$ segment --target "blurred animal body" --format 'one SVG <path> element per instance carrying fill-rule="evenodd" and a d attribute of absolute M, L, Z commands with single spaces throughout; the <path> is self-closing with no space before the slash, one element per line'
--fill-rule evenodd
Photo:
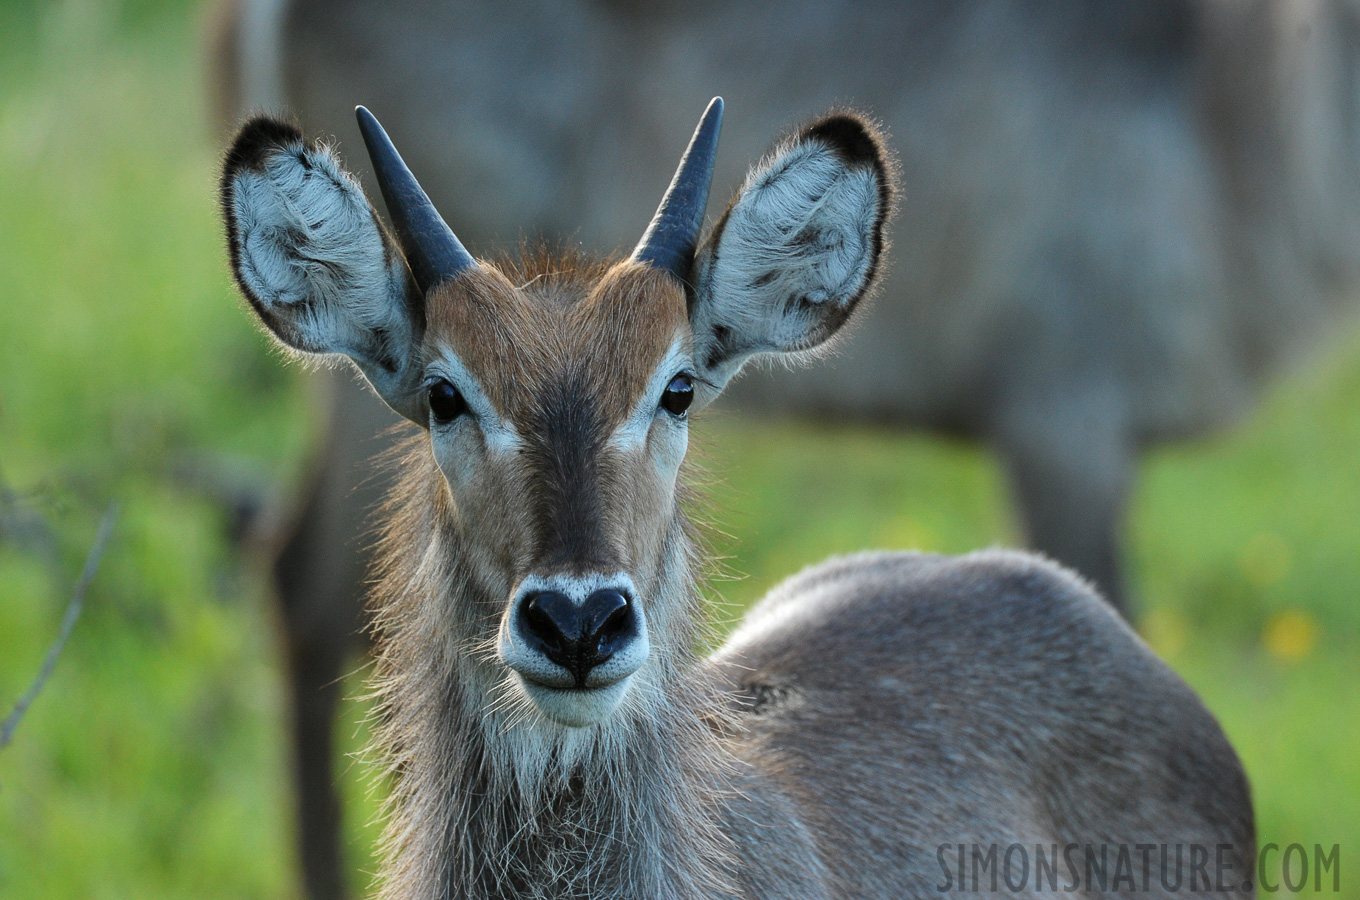
<path fill-rule="evenodd" d="M 698 658 L 704 620 L 695 575 L 704 568 L 682 506 L 690 411 L 711 403 L 749 358 L 815 349 L 848 323 L 878 275 L 893 174 L 875 129 L 854 114 L 834 113 L 806 125 L 754 165 L 717 225 L 700 241 L 723 109 L 718 99 L 709 106 L 651 223 L 629 257 L 612 263 L 553 253 L 499 263 L 476 261 L 448 228 L 367 109 L 357 117 L 393 225 L 390 234 L 336 155 L 289 125 L 262 116 L 245 124 L 226 160 L 221 195 L 234 275 L 256 314 L 279 341 L 302 355 L 348 357 L 389 407 L 415 424 L 387 510 L 374 601 L 382 744 L 395 779 L 381 889 L 386 898 L 891 898 L 935 896 L 953 875 L 940 848 L 1069 845 L 1213 847 L 1221 863 L 1195 890 L 1237 897 L 1256 857 L 1247 779 L 1218 725 L 1190 691 L 1081 580 L 1036 556 L 996 551 L 955 559 L 898 552 L 842 558 L 807 570 L 775 590 L 712 658 Z M 1140 892 L 1170 897 L 1196 872 L 1188 850 Z M 1046 887 L 1027 881 L 1019 895 L 1041 896 Z"/>
<path fill-rule="evenodd" d="M 879 115 L 903 164 L 897 252 L 882 295 L 842 340 L 843 353 L 820 365 L 746 377 L 727 393 L 742 408 L 928 428 L 983 440 L 1002 456 L 1030 545 L 1086 575 L 1121 608 L 1126 594 L 1119 562 L 1120 531 L 1138 452 L 1157 442 L 1202 434 L 1242 415 L 1265 379 L 1311 344 L 1352 298 L 1360 264 L 1360 102 L 1355 91 L 1360 20 L 1354 0 L 1159 0 L 1130 4 L 1059 0 L 913 0 L 894 4 L 796 0 L 666 5 L 640 0 L 486 3 L 243 0 L 226 8 L 217 40 L 219 119 L 233 122 L 246 109 L 277 104 L 347 147 L 358 146 L 350 109 L 357 98 L 383 113 L 434 200 L 477 253 L 515 243 L 524 235 L 577 240 L 593 251 L 626 247 L 647 215 L 666 161 L 686 136 L 676 113 L 720 92 L 737 111 L 716 176 L 733 182 L 775 129 L 810 108 L 850 101 Z M 358 629 L 366 510 L 385 486 L 364 464 L 393 416 L 342 372 L 321 376 L 330 416 L 311 485 L 277 567 L 293 659 L 308 871 L 333 871 L 335 805 L 329 783 L 329 723 L 346 640 Z"/>

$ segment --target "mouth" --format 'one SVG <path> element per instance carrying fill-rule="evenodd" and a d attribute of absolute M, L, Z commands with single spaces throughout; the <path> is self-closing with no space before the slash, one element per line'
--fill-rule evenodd
<path fill-rule="evenodd" d="M 550 720 L 569 727 L 580 728 L 601 724 L 618 706 L 627 692 L 632 676 L 627 676 L 608 685 L 596 687 L 559 687 L 546 685 L 517 673 L 517 679 L 525 692 L 539 710 Z"/>

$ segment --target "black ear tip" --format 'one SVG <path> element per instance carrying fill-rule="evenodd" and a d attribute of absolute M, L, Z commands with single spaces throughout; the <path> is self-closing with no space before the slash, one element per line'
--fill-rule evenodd
<path fill-rule="evenodd" d="M 238 132 L 227 154 L 224 169 L 229 173 L 243 168 L 258 169 L 269 154 L 279 150 L 298 146 L 304 142 L 302 133 L 298 127 L 290 123 L 268 116 L 255 116 L 244 123 Z"/>
<path fill-rule="evenodd" d="M 884 168 L 886 156 L 882 137 L 878 129 L 865 118 L 857 114 L 848 112 L 837 112 L 826 116 L 804 129 L 803 139 L 819 139 L 834 149 L 848 166 L 870 166 L 880 169 Z"/>

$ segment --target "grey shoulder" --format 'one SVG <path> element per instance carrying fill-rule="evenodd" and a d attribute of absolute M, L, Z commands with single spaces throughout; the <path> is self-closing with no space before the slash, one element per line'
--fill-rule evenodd
<path fill-rule="evenodd" d="M 1029 796 L 1043 813 L 1054 796 L 1079 796 L 1078 811 L 1060 813 L 1068 822 L 1083 809 L 1128 810 L 1128 833 L 1147 833 L 1143 808 L 1128 803 L 1131 784 L 1147 797 L 1172 797 L 1193 828 L 1224 821 L 1234 844 L 1251 846 L 1250 790 L 1240 764 L 1216 720 L 1185 683 L 1154 654 L 1081 577 L 1037 555 L 990 549 L 960 557 L 878 552 L 835 559 L 807 569 L 775 588 L 712 659 L 712 667 L 754 740 L 745 752 L 759 764 L 783 764 L 784 754 L 803 753 L 813 780 L 853 769 L 883 785 L 899 785 L 904 804 L 933 796 L 942 809 L 973 790 L 967 803 L 992 804 L 997 796 Z"/>
<path fill-rule="evenodd" d="M 843 628 L 882 637 L 907 628 L 919 637 L 962 628 L 973 633 L 1000 630 L 1013 640 L 1022 634 L 1060 631 L 1069 640 L 1075 630 L 1090 638 L 1104 632 L 1120 642 L 1137 637 L 1088 582 L 1077 574 L 1035 553 L 991 548 L 958 557 L 906 552 L 870 552 L 834 558 L 810 567 L 781 583 L 753 608 L 733 636 L 732 644 L 774 636 L 772 632 L 809 627 L 837 631 Z"/>

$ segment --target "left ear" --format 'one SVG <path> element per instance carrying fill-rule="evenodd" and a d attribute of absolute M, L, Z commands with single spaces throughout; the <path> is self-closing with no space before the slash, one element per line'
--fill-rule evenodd
<path fill-rule="evenodd" d="M 379 395 L 392 409 L 423 426 L 429 421 L 418 390 L 421 374 L 417 352 L 424 326 L 424 296 L 413 279 L 406 260 L 387 234 L 362 190 L 329 148 L 305 138 L 295 126 L 266 117 L 254 117 L 241 128 L 226 158 L 221 184 L 221 201 L 232 267 L 238 284 L 260 320 L 281 343 L 307 357 L 346 356 L 356 364 Z"/>
<path fill-rule="evenodd" d="M 692 274 L 694 290 L 690 316 L 695 338 L 695 361 L 704 380 L 721 389 L 752 355 L 763 352 L 792 353 L 817 347 L 839 331 L 873 285 L 884 244 L 884 228 L 892 203 L 892 168 L 878 131 L 857 114 L 836 113 L 818 120 L 781 145 L 751 171 L 716 228 L 696 253 Z"/>

